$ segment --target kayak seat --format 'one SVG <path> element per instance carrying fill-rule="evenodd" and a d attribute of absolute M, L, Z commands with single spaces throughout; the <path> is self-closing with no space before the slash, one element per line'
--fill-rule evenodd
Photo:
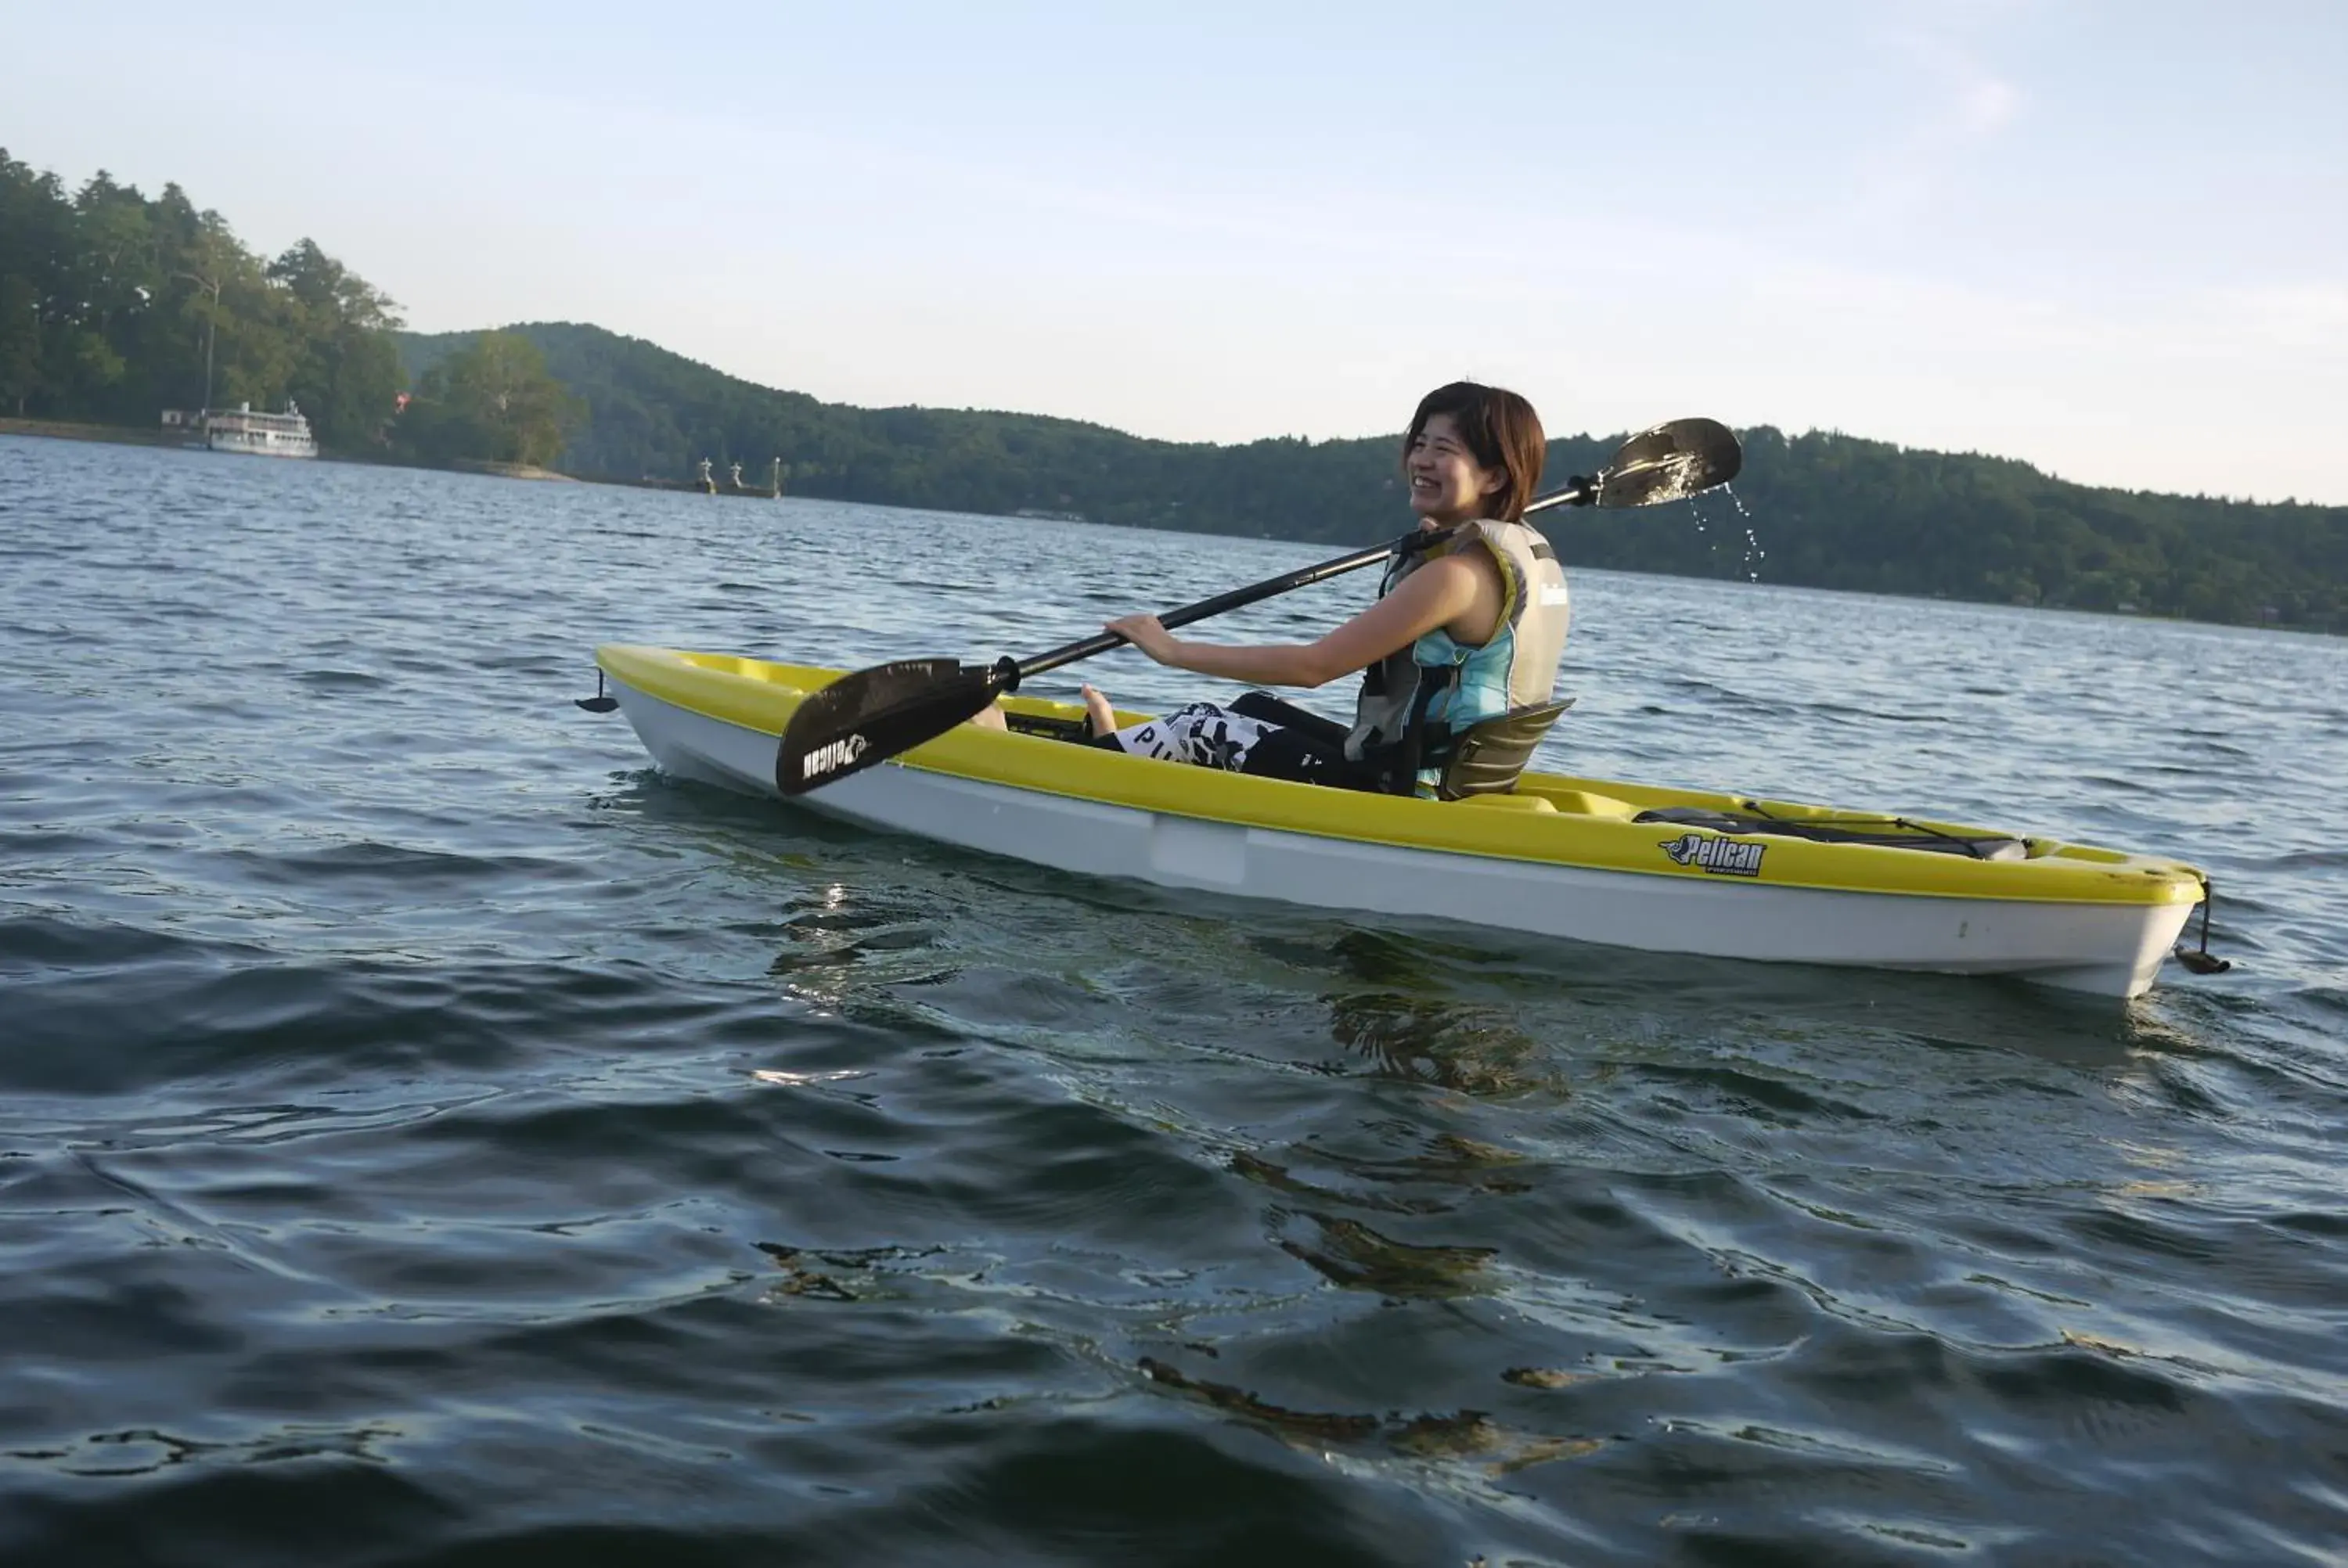
<path fill-rule="evenodd" d="M 1510 793 L 1542 738 L 1577 699 L 1569 699 L 1517 708 L 1468 727 L 1450 746 L 1448 757 L 1443 760 L 1437 798 L 1449 801 Z"/>
<path fill-rule="evenodd" d="M 1472 726 L 1448 746 L 1436 751 L 1426 761 L 1441 771 L 1437 798 L 1448 801 L 1510 793 L 1540 742 L 1576 698 L 1515 709 Z M 1349 733 L 1347 726 L 1261 691 L 1249 691 L 1231 703 L 1231 712 L 1296 731 L 1317 744 L 1340 753 Z"/>

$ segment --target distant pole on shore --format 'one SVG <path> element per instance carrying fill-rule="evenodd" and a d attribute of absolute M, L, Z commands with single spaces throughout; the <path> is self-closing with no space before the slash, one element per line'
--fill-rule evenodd
<path fill-rule="evenodd" d="M 208 279 L 193 272 L 179 272 L 172 275 L 198 284 L 200 288 L 209 289 L 212 297 L 211 309 L 207 313 L 205 378 L 202 413 L 208 427 L 210 405 L 213 388 L 214 345 L 222 280 L 217 277 Z"/>
<path fill-rule="evenodd" d="M 774 498 L 781 498 L 784 469 L 782 460 L 778 456 L 773 459 L 772 471 L 771 494 Z"/>

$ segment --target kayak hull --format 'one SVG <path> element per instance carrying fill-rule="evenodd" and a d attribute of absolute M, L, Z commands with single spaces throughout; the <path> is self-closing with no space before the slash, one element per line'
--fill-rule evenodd
<path fill-rule="evenodd" d="M 1755 960 L 2016 977 L 2065 989 L 2124 999 L 2148 989 L 2199 899 L 2199 886 L 2138 898 L 1972 896 L 1667 875 L 1369 841 L 1078 796 L 919 765 L 889 764 L 842 779 L 796 802 L 844 821 L 1081 873 L 1339 910 L 1449 920 L 1646 951 Z M 626 659 L 604 661 L 623 710 L 654 760 L 669 774 L 749 794 L 777 796 L 773 770 L 779 726 L 716 713 L 666 680 L 664 694 L 630 682 Z M 1067 754 L 1106 758 L 1051 741 L 989 734 L 996 745 L 1061 747 Z M 1917 859 L 1922 851 L 1869 849 L 1872 865 Z M 1401 803 L 1437 812 L 1490 811 L 1493 804 Z M 2120 863 L 2133 875 L 2135 857 L 2078 850 Z M 1171 766 L 1117 757 L 1137 769 Z"/>

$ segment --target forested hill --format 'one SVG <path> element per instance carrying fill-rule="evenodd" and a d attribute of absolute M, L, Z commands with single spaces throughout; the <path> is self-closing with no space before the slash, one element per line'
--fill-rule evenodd
<path fill-rule="evenodd" d="M 1570 562 L 1620 569 L 1982 600 L 2112 610 L 2348 632 L 2348 507 L 2240 502 L 2098 488 L 2065 482 L 2015 460 L 1917 450 L 1826 432 L 1792 436 L 1759 426 L 1744 432 L 1746 468 L 1734 487 L 1749 517 L 1721 497 L 1661 512 L 1548 512 L 1540 520 Z M 976 512 L 1063 511 L 1099 521 L 1354 544 L 1405 524 L 1392 436 L 1319 442 L 1281 438 L 1230 446 L 1151 441 L 1082 422 L 996 412 L 856 408 L 754 385 L 657 347 L 585 324 L 535 323 L 510 329 L 540 347 L 548 367 L 588 408 L 557 466 L 589 477 L 685 479 L 702 456 L 761 481 L 780 457 L 791 493 Z M 1572 436 L 1551 443 L 1548 483 L 1592 468 L 1617 439 Z M 400 335 L 407 372 L 417 376 L 475 334 Z"/>

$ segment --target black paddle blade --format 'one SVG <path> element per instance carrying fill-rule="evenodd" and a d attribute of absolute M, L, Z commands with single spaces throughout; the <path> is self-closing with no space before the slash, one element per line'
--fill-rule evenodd
<path fill-rule="evenodd" d="M 1741 468 L 1741 447 L 1732 432 L 1716 421 L 1700 418 L 1672 421 L 1633 437 L 1618 449 L 1612 463 L 1599 477 L 1598 507 L 1612 508 L 1649 506 L 1685 498 L 1729 481 Z"/>
<path fill-rule="evenodd" d="M 941 659 L 898 661 L 851 672 L 805 698 L 797 708 L 778 747 L 776 785 L 784 796 L 796 796 L 887 760 L 947 732 L 982 711 L 1004 687 L 1000 670 Z"/>

